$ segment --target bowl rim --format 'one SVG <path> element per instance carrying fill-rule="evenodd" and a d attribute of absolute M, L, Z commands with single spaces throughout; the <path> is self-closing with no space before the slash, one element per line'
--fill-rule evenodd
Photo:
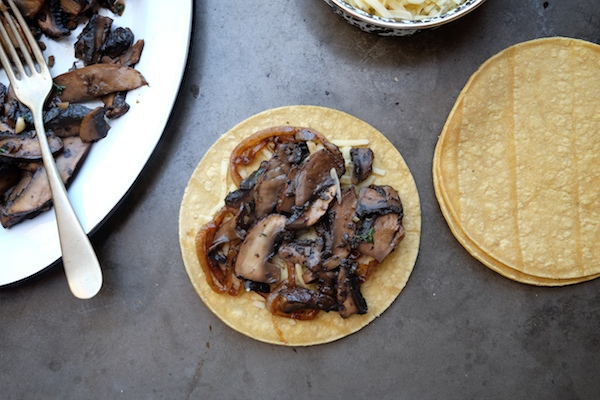
<path fill-rule="evenodd" d="M 416 20 L 397 20 L 376 16 L 354 7 L 350 5 L 343 0 L 329 0 L 339 8 L 353 17 L 362 21 L 381 27 L 392 29 L 417 29 L 430 28 L 445 24 L 455 20 L 469 13 L 479 7 L 486 0 L 468 0 L 449 11 L 443 14 L 434 17 Z"/>

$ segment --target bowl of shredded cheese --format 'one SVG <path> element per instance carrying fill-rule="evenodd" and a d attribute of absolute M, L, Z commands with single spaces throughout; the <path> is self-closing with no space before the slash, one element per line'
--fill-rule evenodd
<path fill-rule="evenodd" d="M 349 23 L 367 32 L 387 36 L 409 36 L 423 30 L 435 28 L 455 20 L 469 13 L 482 4 L 486 0 L 324 0 L 333 10 L 337 14 L 342 17 Z"/>

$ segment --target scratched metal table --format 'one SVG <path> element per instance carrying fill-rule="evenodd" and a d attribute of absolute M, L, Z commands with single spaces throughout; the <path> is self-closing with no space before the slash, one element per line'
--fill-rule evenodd
<path fill-rule="evenodd" d="M 445 27 L 408 38 L 385 38 L 367 34 L 345 23 L 320 0 L 286 1 L 195 1 L 194 26 L 188 64 L 179 95 L 165 133 L 148 164 L 126 198 L 92 238 L 104 268 L 105 284 L 99 296 L 84 302 L 71 296 L 60 265 L 20 284 L 0 289 L 0 386 L 2 399 L 138 399 L 241 398 L 502 399 L 597 399 L 600 394 L 600 280 L 562 288 L 541 288 L 515 283 L 492 272 L 468 255 L 452 236 L 440 212 L 432 186 L 431 163 L 437 138 L 462 85 L 483 61 L 511 44 L 535 38 L 558 35 L 600 42 L 600 3 L 596 0 L 490 0 L 466 18 Z M 179 204 L 189 177 L 210 143 L 238 122 L 268 108 L 295 104 L 312 104 L 340 109 L 375 125 L 402 152 L 415 177 L 422 201 L 423 227 L 419 259 L 404 291 L 383 315 L 358 333 L 330 344 L 305 348 L 280 347 L 259 343 L 228 328 L 203 305 L 189 281 L 181 259 L 177 235 Z"/>

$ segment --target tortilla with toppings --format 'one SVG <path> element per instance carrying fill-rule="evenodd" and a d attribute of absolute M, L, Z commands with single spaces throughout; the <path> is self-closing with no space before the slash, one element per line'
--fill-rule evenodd
<path fill-rule="evenodd" d="M 242 122 L 218 139 L 206 153 L 194 172 L 185 191 L 180 211 L 179 232 L 183 260 L 190 279 L 200 297 L 209 309 L 228 326 L 259 341 L 287 346 L 306 346 L 330 342 L 354 333 L 367 325 L 389 307 L 405 286 L 416 260 L 420 241 L 421 215 L 418 192 L 413 178 L 401 155 L 387 139 L 373 127 L 355 117 L 333 109 L 311 106 L 290 106 L 265 111 Z M 323 152 L 337 154 L 336 148 L 347 158 L 350 147 L 371 149 L 374 155 L 371 178 L 356 184 L 373 197 L 392 195 L 395 191 L 400 198 L 385 212 L 391 223 L 396 223 L 400 213 L 402 237 L 390 238 L 395 244 L 381 254 L 371 253 L 371 260 L 385 257 L 381 263 L 372 261 L 373 268 L 361 272 L 361 279 L 367 277 L 360 285 L 360 294 L 367 306 L 344 314 L 344 310 L 354 306 L 349 296 L 343 306 L 333 305 L 328 312 L 294 311 L 287 308 L 279 308 L 283 296 L 279 295 L 260 293 L 263 285 L 282 279 L 277 268 L 258 272 L 254 269 L 238 270 L 237 265 L 232 279 L 238 284 L 229 285 L 225 291 L 237 286 L 237 296 L 219 292 L 223 288 L 213 275 L 219 271 L 206 270 L 207 246 L 197 246 L 216 214 L 224 209 L 224 200 L 229 192 L 228 203 L 241 192 L 236 183 L 253 180 L 252 173 L 260 164 L 262 160 L 249 160 L 247 168 L 231 168 L 229 160 L 233 151 L 241 160 L 248 154 L 239 152 L 240 143 L 248 144 L 254 153 L 262 154 L 264 149 L 252 142 L 258 135 L 268 136 L 274 132 L 283 137 L 305 137 L 310 153 L 301 164 L 306 166 L 308 158 L 317 165 L 315 154 Z M 344 202 L 340 188 L 347 185 L 348 176 L 333 176 L 340 172 L 333 168 L 330 172 L 334 182 L 339 181 L 332 190 L 323 190 L 317 199 L 310 200 L 311 206 L 292 206 L 293 213 L 272 213 L 247 226 L 246 238 L 252 235 L 258 241 L 276 237 L 282 226 L 304 229 L 304 225 L 310 226 L 312 214 L 322 208 L 326 213 Z M 252 259 L 264 250 L 244 249 L 245 240 L 235 258 Z M 338 260 L 335 266 L 330 268 L 336 276 L 355 271 Z M 278 254 L 297 255 L 300 246 L 295 242 L 295 247 L 280 245 Z M 313 287 L 304 281 L 307 275 L 291 272 L 304 285 L 296 296 L 302 298 L 307 292 L 303 287 Z M 362 233 L 363 247 L 374 247 L 366 236 L 374 236 L 372 228 L 368 233 Z M 302 201 L 300 190 L 296 189 L 294 199 L 299 205 Z M 304 173 L 311 168 L 299 168 L 298 176 Z M 339 282 L 348 282 L 353 279 L 339 277 Z M 335 258 L 329 254 L 328 265 Z M 214 239 L 217 229 L 213 229 L 211 238 Z M 284 284 L 275 286 L 279 292 Z M 380 215 L 373 220 L 384 220 Z M 330 179 L 322 175 L 323 182 Z M 304 249 L 304 254 L 314 252 Z M 369 188 L 378 188 L 371 192 Z M 253 205 L 257 209 L 263 206 Z"/>
<path fill-rule="evenodd" d="M 453 233 L 468 251 L 492 270 L 519 282 L 547 286 L 558 286 L 582 282 L 600 276 L 600 232 L 598 199 L 600 195 L 600 113 L 600 97 L 596 94 L 600 83 L 600 46 L 580 40 L 554 37 L 534 40 L 512 46 L 486 61 L 471 78 L 461 93 L 445 125 L 436 148 L 433 166 L 434 186 L 441 209 Z"/>

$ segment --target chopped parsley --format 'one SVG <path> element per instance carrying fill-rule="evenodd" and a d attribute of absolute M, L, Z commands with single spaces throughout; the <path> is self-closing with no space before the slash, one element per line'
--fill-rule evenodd
<path fill-rule="evenodd" d="M 64 91 L 66 88 L 67 87 L 63 85 L 59 85 L 55 83 L 54 84 L 54 88 L 57 94 L 58 95 L 60 96 Z"/>
<path fill-rule="evenodd" d="M 374 237 L 375 229 L 372 227 L 361 235 L 359 236 L 357 236 L 358 241 L 360 241 L 372 244 L 374 243 Z"/>

